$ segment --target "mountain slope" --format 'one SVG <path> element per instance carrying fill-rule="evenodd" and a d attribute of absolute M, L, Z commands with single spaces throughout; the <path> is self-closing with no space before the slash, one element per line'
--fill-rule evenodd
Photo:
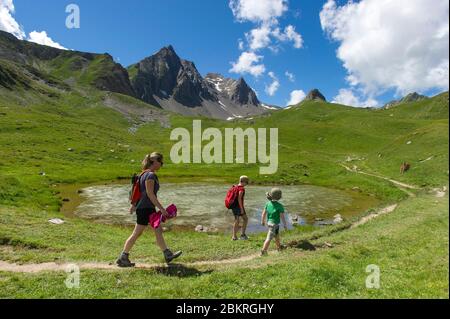
<path fill-rule="evenodd" d="M 32 77 L 34 81 L 43 82 L 47 82 L 48 78 L 53 78 L 55 82 L 59 81 L 68 84 L 72 87 L 89 86 L 102 90 L 114 92 L 133 96 L 135 95 L 128 78 L 128 73 L 121 65 L 114 62 L 112 57 L 108 54 L 96 54 L 65 50 L 62 50 L 17 39 L 8 33 L 0 31 L 0 59 L 14 64 L 20 71 L 23 75 Z"/>
<path fill-rule="evenodd" d="M 255 93 L 242 78 L 238 80 L 227 79 L 220 75 L 210 73 L 204 78 L 200 75 L 194 63 L 180 58 L 176 53 L 171 45 L 151 56 L 133 65 L 128 68 L 132 85 L 138 97 L 146 102 L 160 106 L 165 109 L 185 115 L 198 115 L 221 119 L 244 117 L 263 113 L 267 111 L 258 100 Z"/>
<path fill-rule="evenodd" d="M 428 98 L 427 96 L 421 95 L 416 92 L 414 92 L 407 95 L 399 100 L 395 100 L 390 102 L 385 105 L 384 106 L 385 109 L 388 109 L 398 105 L 411 102 L 415 102 L 425 100 L 429 99 Z"/>
<path fill-rule="evenodd" d="M 395 105 L 395 107 L 387 108 L 380 109 L 379 112 L 383 112 L 387 114 L 391 117 L 403 118 L 430 119 L 448 119 L 449 113 L 449 99 L 448 92 L 444 92 L 431 98 L 426 97 L 412 100 L 408 102 L 403 102 L 399 104 Z"/>
<path fill-rule="evenodd" d="M 210 82 L 224 77 L 218 76 L 206 79 L 201 76 L 194 63 L 186 60 L 180 59 L 171 46 L 162 49 L 155 54 L 125 69 L 108 54 L 98 54 L 58 49 L 20 40 L 8 33 L 0 31 L 0 84 L 5 87 L 28 87 L 48 95 L 55 95 L 74 90 L 87 94 L 95 94 L 95 90 L 107 91 L 135 97 L 145 102 L 182 115 L 201 116 L 220 119 L 230 119 L 262 114 L 268 111 L 258 100 L 255 93 L 242 78 L 237 80 L 226 79 L 230 85 L 227 95 Z"/>

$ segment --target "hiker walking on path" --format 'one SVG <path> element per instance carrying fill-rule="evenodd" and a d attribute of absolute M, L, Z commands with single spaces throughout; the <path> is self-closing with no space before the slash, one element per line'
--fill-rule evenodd
<path fill-rule="evenodd" d="M 162 206 L 157 197 L 160 186 L 156 173 L 163 165 L 163 155 L 155 152 L 146 156 L 142 163 L 142 168 L 143 172 L 138 176 L 139 184 L 140 198 L 136 205 L 130 208 L 130 213 L 136 212 L 137 220 L 133 233 L 126 241 L 122 252 L 116 263 L 120 267 L 133 267 L 136 265 L 130 261 L 129 254 L 136 241 L 143 233 L 145 229 L 149 226 L 150 218 L 151 214 L 157 214 L 156 209 L 157 207 L 165 218 L 171 218 L 163 206 Z M 163 236 L 162 224 L 157 226 L 154 230 L 156 238 L 156 243 L 163 253 L 167 263 L 180 256 L 183 252 L 179 251 L 174 254 L 167 246 Z"/>
<path fill-rule="evenodd" d="M 274 238 L 279 251 L 285 248 L 281 245 L 280 236 L 280 220 L 282 221 L 285 229 L 287 229 L 286 219 L 284 214 L 285 210 L 283 205 L 279 201 L 282 197 L 282 191 L 278 188 L 273 188 L 270 192 L 266 193 L 268 201 L 266 204 L 262 214 L 261 223 L 264 227 L 266 224 L 266 217 L 267 219 L 267 225 L 269 229 L 266 240 L 264 243 L 261 253 L 262 256 L 267 255 L 268 250 L 271 242 Z"/>
<path fill-rule="evenodd" d="M 226 207 L 232 210 L 235 220 L 233 227 L 233 231 L 232 240 L 238 240 L 237 233 L 239 229 L 240 220 L 242 217 L 243 222 L 241 236 L 238 238 L 242 240 L 247 240 L 246 230 L 248 223 L 248 218 L 245 209 L 244 205 L 245 189 L 249 182 L 249 178 L 246 176 L 241 176 L 240 180 L 238 185 L 233 185 L 228 192 L 225 202 Z"/>

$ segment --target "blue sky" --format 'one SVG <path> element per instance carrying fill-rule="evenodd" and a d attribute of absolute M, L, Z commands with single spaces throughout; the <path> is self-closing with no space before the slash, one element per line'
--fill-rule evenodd
<path fill-rule="evenodd" d="M 158 51 L 161 47 L 171 44 L 182 58 L 193 61 L 202 75 L 211 72 L 217 72 L 229 77 L 238 78 L 241 74 L 230 72 L 232 62 L 236 62 L 242 53 L 251 51 L 245 34 L 266 24 L 273 30 L 278 26 L 282 32 L 286 26 L 292 26 L 302 39 L 302 47 L 296 48 L 293 41 L 272 39 L 272 44 L 277 45 L 276 53 L 268 45 L 253 52 L 261 58 L 259 63 L 264 64 L 265 72 L 256 77 L 248 73 L 242 74 L 247 81 L 258 93 L 259 98 L 266 103 L 284 106 L 289 102 L 291 91 L 300 90 L 306 93 L 313 88 L 319 88 L 330 101 L 339 94 L 341 89 L 348 89 L 360 103 L 371 98 L 381 105 L 411 88 L 416 88 L 423 93 L 434 94 L 446 88 L 445 79 L 433 87 L 434 83 L 414 83 L 404 78 L 405 84 L 397 84 L 401 79 L 390 85 L 379 85 L 368 93 L 367 83 L 381 80 L 369 77 L 375 72 L 368 67 L 357 65 L 354 52 L 348 53 L 344 60 L 337 57 L 336 50 L 341 46 L 355 40 L 350 36 L 351 30 L 346 30 L 348 37 L 334 37 L 330 34 L 337 29 L 332 19 L 347 19 L 344 14 L 339 15 L 347 1 L 337 1 L 330 12 L 336 14 L 325 22 L 329 26 L 326 33 L 322 28 L 320 14 L 327 1 L 313 0 L 260 0 L 269 3 L 282 3 L 285 7 L 281 14 L 274 13 L 270 22 L 250 18 L 232 10 L 228 0 L 219 1 L 195 0 L 130 0 L 126 1 L 90 0 L 42 0 L 38 1 L 22 0 L 13 0 L 15 9 L 12 15 L 27 35 L 33 31 L 45 31 L 52 40 L 67 48 L 82 51 L 103 53 L 108 52 L 122 65 L 127 66 Z M 79 5 L 81 27 L 77 29 L 66 29 L 66 6 L 72 3 Z M 344 62 L 356 65 L 352 71 L 369 80 L 352 87 L 346 79 L 349 69 L 343 66 Z M 446 64 L 441 61 L 445 50 L 441 48 L 435 62 L 448 77 L 448 50 Z M 278 80 L 278 88 L 271 96 L 265 91 L 274 81 L 269 72 Z M 286 75 L 286 70 L 295 76 L 295 81 L 290 81 Z M 233 0 L 237 4 L 247 1 L 251 4 L 253 0 Z M 390 68 L 382 59 L 379 67 Z M 240 39 L 244 44 L 243 51 L 237 46 Z M 441 42 L 448 42 L 448 28 L 447 34 Z M 362 0 L 369 3 L 375 0 Z"/>

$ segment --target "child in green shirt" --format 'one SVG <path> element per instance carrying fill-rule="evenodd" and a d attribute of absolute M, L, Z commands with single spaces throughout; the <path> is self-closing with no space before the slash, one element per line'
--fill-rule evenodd
<path fill-rule="evenodd" d="M 284 214 L 285 210 L 282 204 L 278 202 L 282 196 L 282 191 L 277 188 L 273 188 L 270 192 L 266 194 L 269 201 L 267 202 L 263 211 L 261 223 L 264 227 L 266 224 L 266 219 L 267 217 L 268 234 L 262 250 L 261 255 L 266 255 L 271 241 L 275 238 L 275 240 L 278 250 L 280 250 L 284 247 L 281 245 L 279 231 L 280 225 L 280 221 L 282 221 L 285 229 L 287 229 L 286 219 Z"/>

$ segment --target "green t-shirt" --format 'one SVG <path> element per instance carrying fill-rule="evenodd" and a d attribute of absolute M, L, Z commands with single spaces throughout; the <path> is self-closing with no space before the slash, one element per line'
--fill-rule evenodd
<path fill-rule="evenodd" d="M 285 212 L 284 206 L 281 203 L 277 202 L 268 201 L 265 206 L 265 209 L 267 213 L 267 219 L 269 223 L 278 224 L 280 224 L 280 215 Z"/>

